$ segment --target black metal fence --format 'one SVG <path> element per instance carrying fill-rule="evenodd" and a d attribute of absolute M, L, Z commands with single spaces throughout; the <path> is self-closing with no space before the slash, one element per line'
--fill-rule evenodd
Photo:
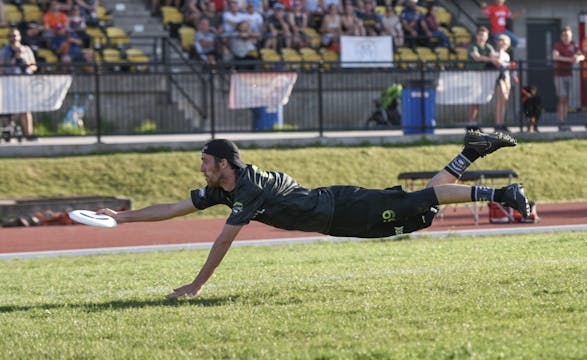
<path fill-rule="evenodd" d="M 51 70 L 41 69 L 39 73 L 45 75 L 65 72 L 72 75 L 72 84 L 60 110 L 34 113 L 36 132 L 41 136 L 64 135 L 109 135 L 136 134 L 248 132 L 253 131 L 315 131 L 399 128 L 413 132 L 430 132 L 434 128 L 463 127 L 467 124 L 471 105 L 467 103 L 444 103 L 439 100 L 439 92 L 443 91 L 446 98 L 446 87 L 460 91 L 474 91 L 480 87 L 478 72 L 470 71 L 463 62 L 382 64 L 375 68 L 343 67 L 338 63 L 263 63 L 237 64 L 231 63 L 209 66 L 181 57 L 172 58 L 175 52 L 164 47 L 162 55 L 148 63 L 58 64 L 51 64 Z M 228 104 L 231 75 L 242 71 L 265 72 L 296 72 L 297 80 L 286 106 L 274 108 L 230 110 Z M 517 72 L 520 82 L 513 85 L 506 115 L 506 126 L 522 126 L 524 118 L 521 109 L 521 87 L 538 74 L 551 78 L 543 84 L 552 84 L 552 67 L 547 64 L 518 63 Z M 404 91 L 397 101 L 396 107 L 402 118 L 392 118 L 386 123 L 367 123 L 378 110 L 377 101 L 384 90 L 394 84 L 402 84 Z M 479 122 L 482 127 L 493 127 L 495 119 L 495 97 L 480 105 Z M 580 108 L 580 73 L 578 68 L 574 73 L 570 104 L 571 109 Z M 64 126 L 76 108 L 83 121 L 83 127 Z M 448 72 L 456 75 L 452 84 L 438 84 Z M 543 122 L 554 122 L 553 109 L 547 109 Z M 415 107 L 406 102 L 406 96 L 417 100 Z M 552 89 L 539 89 L 543 96 L 553 93 Z M 5 98 L 12 89 L 4 89 Z M 459 93 L 447 95 L 454 99 Z"/>

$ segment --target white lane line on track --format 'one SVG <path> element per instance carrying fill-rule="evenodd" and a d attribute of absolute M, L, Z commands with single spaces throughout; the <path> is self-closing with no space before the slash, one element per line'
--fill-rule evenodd
<path fill-rule="evenodd" d="M 197 249 L 209 249 L 212 245 L 211 241 L 206 243 L 191 243 L 159 245 L 116 247 L 64 250 L 10 253 L 0 254 L 0 260 L 35 258 L 63 256 L 82 256 L 102 254 L 131 253 L 161 251 L 188 250 Z M 476 229 L 453 231 L 432 231 L 428 232 L 424 231 L 404 235 L 404 236 L 417 237 L 425 236 L 436 237 L 444 237 L 452 235 L 465 236 L 517 235 L 524 234 L 575 231 L 587 231 L 587 224 L 581 225 L 537 226 L 508 228 Z M 276 245 L 297 244 L 321 241 L 329 241 L 333 242 L 346 241 L 366 241 L 375 239 L 369 239 L 345 237 L 334 237 L 323 235 L 325 236 L 318 236 L 294 238 L 286 238 L 255 240 L 242 240 L 233 242 L 233 246 L 257 246 L 262 245 L 269 246 Z"/>

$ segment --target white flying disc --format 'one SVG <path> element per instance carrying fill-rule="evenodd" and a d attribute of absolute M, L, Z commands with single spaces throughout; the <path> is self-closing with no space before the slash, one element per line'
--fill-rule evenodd
<path fill-rule="evenodd" d="M 85 210 L 75 210 L 70 212 L 69 213 L 69 217 L 73 220 L 80 223 L 92 226 L 106 228 L 112 228 L 118 225 L 115 219 L 107 215 L 97 214 L 93 211 Z"/>

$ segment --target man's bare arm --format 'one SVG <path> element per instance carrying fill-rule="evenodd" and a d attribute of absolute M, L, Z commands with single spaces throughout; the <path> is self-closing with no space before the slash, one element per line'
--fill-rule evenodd
<path fill-rule="evenodd" d="M 197 210 L 190 199 L 186 199 L 175 203 L 165 203 L 155 204 L 141 209 L 119 212 L 109 209 L 100 209 L 96 212 L 99 214 L 103 214 L 111 216 L 119 223 L 133 222 L 150 221 L 157 221 L 169 219 L 176 217 L 185 215 L 196 211 Z"/>
<path fill-rule="evenodd" d="M 232 243 L 242 228 L 242 226 L 236 226 L 225 224 L 221 232 L 215 241 L 212 247 L 205 263 L 193 282 L 177 288 L 171 293 L 166 296 L 170 299 L 184 296 L 197 296 L 201 291 L 204 285 L 213 274 L 215 270 L 219 265 L 228 251 Z"/>

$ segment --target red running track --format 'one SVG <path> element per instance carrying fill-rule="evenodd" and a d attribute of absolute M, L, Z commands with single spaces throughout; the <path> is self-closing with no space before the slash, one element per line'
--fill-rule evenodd
<path fill-rule="evenodd" d="M 0 228 L 0 254 L 45 251 L 90 249 L 135 246 L 204 243 L 213 242 L 226 219 L 175 219 L 161 222 L 123 224 L 113 229 L 104 229 L 81 225 L 45 226 L 22 228 Z M 539 223 L 525 224 L 493 224 L 489 222 L 487 205 L 480 207 L 479 225 L 475 225 L 470 206 L 445 207 L 442 212 L 442 216 L 437 217 L 431 227 L 422 231 L 455 231 L 476 229 L 481 231 L 486 229 L 524 227 L 550 227 L 564 225 L 587 225 L 587 202 L 571 202 L 567 203 L 538 204 Z M 320 234 L 276 229 L 257 222 L 250 222 L 240 233 L 236 240 L 285 239 L 324 236 Z"/>

